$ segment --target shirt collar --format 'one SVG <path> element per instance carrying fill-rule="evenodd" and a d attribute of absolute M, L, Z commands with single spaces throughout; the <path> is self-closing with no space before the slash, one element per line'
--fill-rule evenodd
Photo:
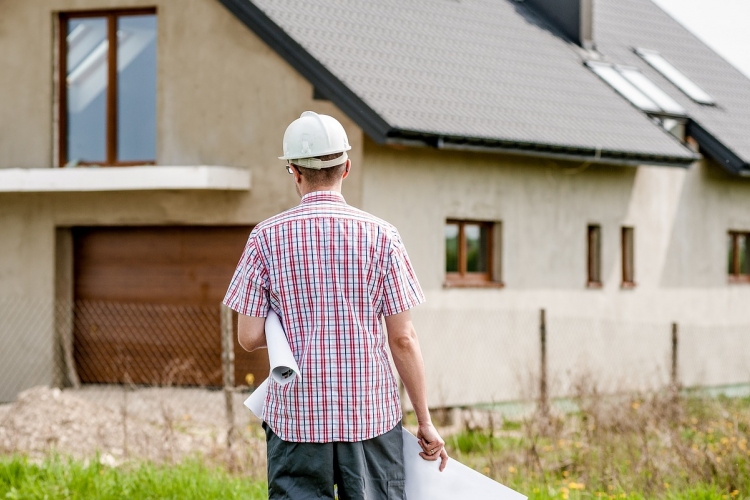
<path fill-rule="evenodd" d="M 336 191 L 316 191 L 314 192 L 308 193 L 302 197 L 301 202 L 303 204 L 313 203 L 320 202 L 334 202 L 347 204 L 342 194 Z"/>

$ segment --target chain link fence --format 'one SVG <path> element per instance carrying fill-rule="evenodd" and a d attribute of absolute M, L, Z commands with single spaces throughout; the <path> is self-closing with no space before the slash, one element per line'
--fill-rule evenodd
<path fill-rule="evenodd" d="M 46 453 L 53 449 L 85 458 L 99 451 L 104 460 L 114 463 L 133 457 L 170 461 L 196 454 L 217 458 L 262 476 L 265 458 L 261 429 L 241 403 L 269 372 L 265 352 L 246 354 L 236 343 L 236 315 L 221 306 L 125 303 L 84 301 L 50 303 L 25 297 L 0 298 L 0 452 Z M 433 310 L 422 307 L 412 311 L 426 364 L 429 405 L 434 408 L 489 408 L 505 412 L 531 407 L 547 410 L 551 402 L 574 395 L 582 383 L 594 386 L 601 394 L 657 390 L 671 386 L 691 387 L 750 384 L 750 325 L 722 326 L 675 325 L 564 317 L 537 311 L 514 311 L 485 309 Z"/>

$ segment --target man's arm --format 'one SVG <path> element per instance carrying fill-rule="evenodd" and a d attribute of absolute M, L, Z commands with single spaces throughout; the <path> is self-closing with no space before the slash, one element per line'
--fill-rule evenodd
<path fill-rule="evenodd" d="M 250 352 L 260 348 L 267 347 L 265 332 L 265 324 L 266 318 L 260 317 L 247 316 L 242 314 L 238 314 L 238 340 L 241 347 Z"/>
<path fill-rule="evenodd" d="M 389 344 L 397 370 L 411 401 L 417 417 L 419 428 L 417 435 L 419 443 L 423 450 L 420 456 L 427 460 L 441 460 L 440 471 L 444 469 L 449 459 L 444 447 L 444 442 L 433 425 L 431 419 L 427 405 L 424 363 L 415 329 L 412 323 L 409 310 L 385 318 Z"/>

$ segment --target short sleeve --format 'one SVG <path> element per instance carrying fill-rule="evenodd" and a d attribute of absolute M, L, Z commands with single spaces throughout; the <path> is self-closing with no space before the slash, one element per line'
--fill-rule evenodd
<path fill-rule="evenodd" d="M 258 247 L 257 234 L 253 232 L 250 236 L 231 281 L 223 302 L 227 306 L 243 315 L 258 317 L 266 317 L 269 309 L 269 283 L 267 270 L 262 260 Z"/>
<path fill-rule="evenodd" d="M 391 239 L 390 246 L 389 261 L 384 282 L 384 290 L 382 311 L 384 315 L 389 316 L 408 310 L 424 302 L 425 298 L 402 241 L 398 232 L 394 229 Z"/>

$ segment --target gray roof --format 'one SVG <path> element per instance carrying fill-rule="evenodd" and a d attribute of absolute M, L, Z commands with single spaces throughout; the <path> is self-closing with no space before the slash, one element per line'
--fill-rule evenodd
<path fill-rule="evenodd" d="M 490 145 L 506 149 L 550 151 L 566 154 L 599 155 L 603 158 L 684 164 L 696 158 L 694 154 L 615 92 L 583 65 L 582 51 L 562 37 L 559 32 L 525 5 L 505 0 L 306 0 L 220 0 L 297 68 L 379 143 L 394 137 L 436 137 L 438 143 Z M 614 61 L 638 66 L 681 103 L 709 130 L 750 158 L 750 140 L 740 133 L 749 129 L 750 100 L 741 101 L 742 95 L 750 97 L 750 82 L 648 0 L 596 0 L 594 37 L 601 52 Z M 633 45 L 658 50 L 718 100 L 720 106 L 707 108 L 693 103 L 631 52 Z"/>
<path fill-rule="evenodd" d="M 692 119 L 742 159 L 746 165 L 750 160 L 750 80 L 657 6 L 649 0 L 597 0 L 595 11 L 595 35 L 598 50 L 614 62 L 636 66 L 663 89 L 684 106 Z M 701 105 L 693 101 L 632 52 L 633 47 L 656 50 L 716 100 L 716 106 Z"/>

